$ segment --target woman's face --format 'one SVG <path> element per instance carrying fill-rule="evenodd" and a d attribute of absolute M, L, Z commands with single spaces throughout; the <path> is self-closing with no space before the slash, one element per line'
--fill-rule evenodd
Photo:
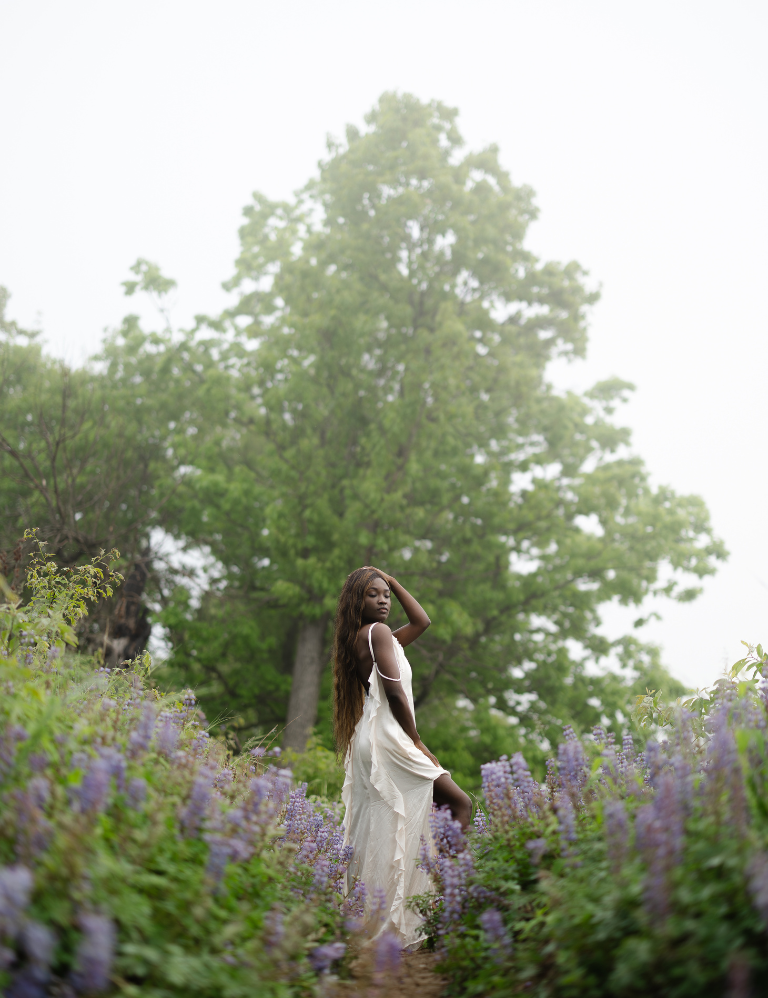
<path fill-rule="evenodd" d="M 365 623 L 387 621 L 391 608 L 391 595 L 389 587 L 381 578 L 375 577 L 370 582 L 365 592 L 362 618 Z"/>

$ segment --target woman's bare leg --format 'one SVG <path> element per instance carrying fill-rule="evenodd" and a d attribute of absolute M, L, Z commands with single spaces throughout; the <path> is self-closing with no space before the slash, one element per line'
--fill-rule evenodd
<path fill-rule="evenodd" d="M 460 822 L 463 831 L 467 828 L 471 819 L 472 803 L 469 797 L 451 778 L 448 774 L 443 774 L 433 781 L 433 801 L 438 806 L 448 806 L 454 819 Z"/>

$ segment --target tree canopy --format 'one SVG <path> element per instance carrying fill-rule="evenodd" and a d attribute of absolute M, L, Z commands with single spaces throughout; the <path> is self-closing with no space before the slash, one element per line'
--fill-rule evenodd
<path fill-rule="evenodd" d="M 555 391 L 546 374 L 550 360 L 585 355 L 589 307 L 598 299 L 578 263 L 541 262 L 524 245 L 536 209 L 530 188 L 513 185 L 494 148 L 465 153 L 454 110 L 405 95 L 385 94 L 367 117 L 365 130 L 348 127 L 345 142 L 332 142 L 315 178 L 289 202 L 275 202 L 257 193 L 245 211 L 240 254 L 229 287 L 237 301 L 217 319 L 200 317 L 192 331 L 144 333 L 133 316 L 106 343 L 98 365 L 76 376 L 99 385 L 113 413 L 103 445 L 112 457 L 128 439 L 152 480 L 137 501 L 147 523 L 208 556 L 212 566 L 202 594 L 165 580 L 156 606 L 171 640 L 170 671 L 198 688 L 210 711 L 249 731 L 287 722 L 286 742 L 300 749 L 315 722 L 314 705 L 297 715 L 290 687 L 310 686 L 319 705 L 319 732 L 329 738 L 326 698 L 331 614 L 344 577 L 360 564 L 375 564 L 399 578 L 424 604 L 434 624 L 413 649 L 417 709 L 435 732 L 447 723 L 474 752 L 492 727 L 493 737 L 547 746 L 565 721 L 588 726 L 626 705 L 628 681 L 588 668 L 611 650 L 599 631 L 601 606 L 612 601 L 638 606 L 651 594 L 689 600 L 726 551 L 714 537 L 703 500 L 651 485 L 643 461 L 630 451 L 629 431 L 613 423 L 614 410 L 633 386 L 616 378 L 580 395 Z M 669 680 L 654 653 L 628 637 L 616 647 L 633 676 Z M 154 264 L 139 260 L 125 289 L 163 295 L 172 285 Z M 19 417 L 7 430 L 12 448 L 26 417 Z M 13 496 L 32 494 L 16 472 Z M 6 446 L 2 466 L 17 460 Z"/>
<path fill-rule="evenodd" d="M 220 320 L 219 363 L 232 372 L 225 418 L 196 457 L 195 502 L 185 502 L 179 534 L 207 546 L 226 570 L 225 587 L 261 618 L 283 619 L 288 649 L 275 645 L 274 662 L 289 660 L 291 643 L 313 619 L 328 619 L 345 574 L 362 563 L 380 564 L 419 595 L 435 624 L 414 649 L 418 706 L 460 695 L 473 703 L 493 696 L 501 710 L 523 715 L 524 727 L 550 733 L 584 703 L 583 660 L 607 653 L 607 642 L 596 634 L 601 603 L 639 604 L 652 592 L 687 600 L 696 593 L 680 581 L 687 574 L 701 579 L 725 552 L 712 535 L 704 502 L 650 486 L 643 462 L 628 451 L 629 433 L 610 422 L 615 405 L 632 386 L 618 380 L 601 383 L 583 396 L 556 393 L 546 379 L 547 363 L 556 356 L 582 356 L 586 347 L 586 313 L 596 297 L 578 264 L 541 263 L 523 246 L 527 228 L 536 213 L 530 189 L 513 186 L 494 149 L 464 155 L 454 110 L 389 93 L 367 117 L 367 130 L 348 129 L 346 143 L 332 144 L 317 177 L 290 202 L 273 202 L 257 194 L 246 212 L 235 276 L 228 284 L 240 299 Z"/>

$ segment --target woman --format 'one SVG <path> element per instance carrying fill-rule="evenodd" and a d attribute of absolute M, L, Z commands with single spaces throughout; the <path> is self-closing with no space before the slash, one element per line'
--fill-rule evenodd
<path fill-rule="evenodd" d="M 432 804 L 446 805 L 465 829 L 471 817 L 471 801 L 422 742 L 416 729 L 412 691 L 411 669 L 403 649 L 418 638 L 431 623 L 423 608 L 394 578 L 368 565 L 350 574 L 339 597 L 334 640 L 334 726 L 337 745 L 345 760 L 345 779 L 342 796 L 346 808 L 344 840 L 355 848 L 350 873 L 364 881 L 370 897 L 375 890 L 384 904 L 383 910 L 370 911 L 366 928 L 370 936 L 394 931 L 405 949 L 421 942 L 421 917 L 406 908 L 406 898 L 430 890 L 429 876 L 417 867 L 421 838 L 429 841 L 429 816 Z M 393 592 L 408 616 L 409 623 L 392 633 L 385 623 L 389 616 Z"/>

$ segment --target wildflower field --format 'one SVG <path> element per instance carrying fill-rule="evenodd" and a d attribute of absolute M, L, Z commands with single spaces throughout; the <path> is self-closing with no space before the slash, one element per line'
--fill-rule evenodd
<path fill-rule="evenodd" d="M 440 853 L 432 860 L 425 854 L 443 899 L 436 909 L 427 897 L 420 902 L 453 994 L 484 996 L 523 994 L 542 996 L 730 996 L 736 998 L 768 994 L 768 747 L 766 736 L 766 656 L 758 645 L 708 697 L 694 699 L 686 706 L 664 706 L 657 695 L 640 699 L 635 719 L 640 737 L 653 733 L 639 753 L 629 732 L 620 746 L 599 728 L 582 740 L 568 727 L 543 784 L 534 781 L 521 754 L 482 766 L 485 812 L 476 814 L 475 833 L 465 837 L 446 813 L 432 816 Z"/>
<path fill-rule="evenodd" d="M 367 952 L 356 931 L 364 907 L 382 903 L 360 883 L 344 884 L 350 853 L 343 846 L 343 813 L 333 799 L 310 796 L 274 748 L 255 744 L 234 755 L 221 739 L 211 738 L 193 691 L 161 693 L 152 681 L 147 655 L 113 671 L 74 653 L 76 620 L 120 580 L 99 564 L 60 571 L 41 547 L 30 568 L 23 602 L 7 587 L 0 619 L 0 973 L 7 998 L 88 995 L 206 996 L 380 995 L 398 993 L 400 960 L 395 941 L 387 936 Z M 466 836 L 446 811 L 433 813 L 433 843 L 424 843 L 420 860 L 434 874 L 435 894 L 411 901 L 425 916 L 427 941 L 450 994 L 473 996 L 754 996 L 768 994 L 768 754 L 766 742 L 766 657 L 759 646 L 708 696 L 670 707 L 654 694 L 642 699 L 621 744 L 600 729 L 581 737 L 568 726 L 543 783 L 534 779 L 521 753 L 483 765 L 483 794 Z M 334 773 L 325 757 L 319 784 L 333 796 Z M 299 758 L 291 763 L 303 776 L 309 763 Z"/>
<path fill-rule="evenodd" d="M 113 672 L 65 652 L 74 641 L 73 625 L 88 603 L 109 591 L 110 580 L 93 565 L 63 574 L 41 553 L 27 578 L 32 598 L 22 609 L 11 591 L 0 613 L 0 679 L 2 694 L 0 749 L 0 961 L 4 994 L 16 998 L 84 994 L 240 996 L 309 994 L 346 950 L 346 942 L 365 897 L 359 884 L 343 900 L 341 888 L 349 856 L 342 847 L 343 830 L 338 810 L 309 802 L 305 786 L 293 787 L 290 772 L 279 767 L 279 751 L 255 747 L 234 758 L 220 741 L 208 737 L 192 691 L 163 696 L 148 683 L 146 658 Z"/>

